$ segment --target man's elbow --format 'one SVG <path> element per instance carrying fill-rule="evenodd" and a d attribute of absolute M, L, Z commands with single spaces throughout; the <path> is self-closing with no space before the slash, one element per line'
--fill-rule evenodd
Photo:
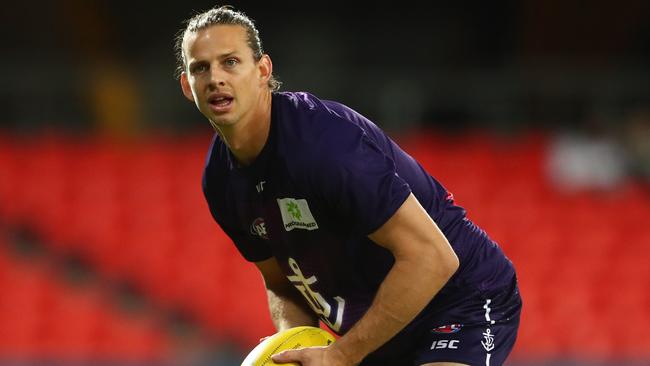
<path fill-rule="evenodd" d="M 446 275 L 450 278 L 454 275 L 460 266 L 460 262 L 458 257 L 453 250 L 450 250 L 445 257 L 445 265 Z"/>
<path fill-rule="evenodd" d="M 430 261 L 429 265 L 431 270 L 435 271 L 435 275 L 445 281 L 449 280 L 456 272 L 461 264 L 456 254 L 450 246 L 445 247 L 447 248 L 432 251 L 426 254 Z"/>
<path fill-rule="evenodd" d="M 405 267 L 413 269 L 418 268 L 424 275 L 434 277 L 444 281 L 449 280 L 458 269 L 460 265 L 458 257 L 450 247 L 444 250 L 437 250 L 430 247 L 423 250 L 415 251 L 403 256 L 396 257 L 397 262 L 402 262 Z"/>

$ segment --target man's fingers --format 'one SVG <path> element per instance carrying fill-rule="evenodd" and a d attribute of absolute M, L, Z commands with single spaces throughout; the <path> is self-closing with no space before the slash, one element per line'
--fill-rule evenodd
<path fill-rule="evenodd" d="M 272 356 L 272 360 L 275 362 L 279 363 L 296 362 L 301 362 L 301 358 L 302 352 L 299 350 L 287 350 Z"/>
<path fill-rule="evenodd" d="M 262 342 L 270 337 L 271 336 L 265 336 L 267 337 L 260 338 L 259 342 L 261 343 Z"/>

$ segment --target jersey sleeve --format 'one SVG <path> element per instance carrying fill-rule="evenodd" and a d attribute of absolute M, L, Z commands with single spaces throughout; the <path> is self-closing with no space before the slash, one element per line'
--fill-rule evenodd
<path fill-rule="evenodd" d="M 272 254 L 270 246 L 264 241 L 251 238 L 247 233 L 235 230 L 230 226 L 223 223 L 215 217 L 220 226 L 233 242 L 244 259 L 250 262 L 259 262 L 271 258 Z"/>
<path fill-rule="evenodd" d="M 366 236 L 381 227 L 397 210 L 403 203 L 411 192 L 408 183 L 397 174 L 395 162 L 361 129 L 348 124 L 342 130 L 327 132 L 319 145 L 320 152 L 313 159 L 311 173 L 311 185 L 315 195 L 320 195 L 321 199 L 335 215 L 342 219 L 354 233 Z"/>
<path fill-rule="evenodd" d="M 233 242 L 244 259 L 250 262 L 257 262 L 271 258 L 272 252 L 269 243 L 260 239 L 256 239 L 249 233 L 239 228 L 235 225 L 236 215 L 233 209 L 230 209 L 227 199 L 227 193 L 216 194 L 213 192 L 223 192 L 219 188 L 215 189 L 208 178 L 209 168 L 206 168 L 202 181 L 203 192 L 209 207 L 212 216 L 224 232 Z"/>

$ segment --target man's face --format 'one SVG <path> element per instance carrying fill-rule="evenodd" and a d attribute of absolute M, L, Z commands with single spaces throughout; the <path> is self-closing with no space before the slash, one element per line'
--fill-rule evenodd
<path fill-rule="evenodd" d="M 247 42 L 247 34 L 244 27 L 236 25 L 215 25 L 187 35 L 183 47 L 187 67 L 181 76 L 181 83 L 185 96 L 196 103 L 198 108 L 211 122 L 216 127 L 232 126 L 245 116 L 254 114 L 261 94 L 265 90 L 270 74 L 270 60 L 266 55 L 259 62 L 254 61 L 253 53 Z"/>

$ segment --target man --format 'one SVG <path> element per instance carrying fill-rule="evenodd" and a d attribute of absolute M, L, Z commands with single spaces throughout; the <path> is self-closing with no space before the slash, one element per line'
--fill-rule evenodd
<path fill-rule="evenodd" d="M 331 346 L 288 351 L 274 357 L 275 363 L 298 362 L 305 366 L 334 365 L 501 365 L 515 342 L 521 306 L 513 265 L 485 233 L 465 218 L 465 211 L 454 204 L 452 196 L 373 123 L 346 106 L 305 93 L 279 93 L 270 57 L 263 53 L 257 29 L 246 15 L 222 6 L 192 17 L 177 41 L 183 93 L 210 122 L 217 132 L 209 151 L 203 181 L 204 192 L 214 218 L 233 241 L 245 259 L 255 263 L 264 278 L 272 319 L 278 331 L 300 325 L 317 326 L 319 318 L 341 337 Z"/>

